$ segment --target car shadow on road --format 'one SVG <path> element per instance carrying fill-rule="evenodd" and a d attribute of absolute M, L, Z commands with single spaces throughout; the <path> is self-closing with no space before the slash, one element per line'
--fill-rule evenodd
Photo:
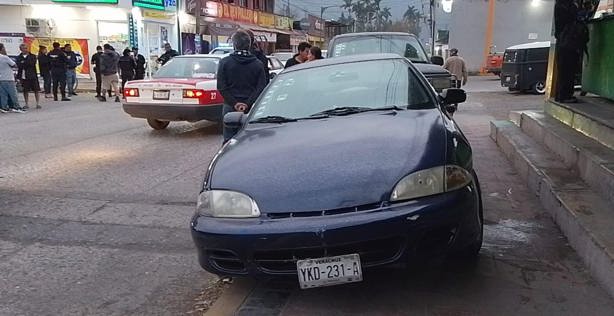
<path fill-rule="evenodd" d="M 179 138 L 186 139 L 202 137 L 219 137 L 221 142 L 222 124 L 220 123 L 205 121 L 193 122 L 195 123 L 183 122 L 171 122 L 168 128 L 161 130 L 150 130 L 149 133 L 151 137 L 168 138 Z"/>

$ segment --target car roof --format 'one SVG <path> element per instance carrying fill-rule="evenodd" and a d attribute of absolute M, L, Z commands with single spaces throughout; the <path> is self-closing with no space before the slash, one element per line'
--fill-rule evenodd
<path fill-rule="evenodd" d="M 404 36 L 410 36 L 416 38 L 417 38 L 416 35 L 410 33 L 398 32 L 359 32 L 357 33 L 347 33 L 335 36 L 335 38 L 353 37 L 366 36 L 380 36 L 385 35 Z"/>
<path fill-rule="evenodd" d="M 174 58 L 217 58 L 219 59 L 227 56 L 229 54 L 194 54 L 190 55 L 183 55 L 177 56 Z"/>
<path fill-rule="evenodd" d="M 313 62 L 309 62 L 297 65 L 286 69 L 284 72 L 289 72 L 332 65 L 344 64 L 349 63 L 362 62 L 384 60 L 396 60 L 407 61 L 406 58 L 396 54 L 388 53 L 381 53 L 377 54 L 369 54 L 353 55 L 322 59 Z"/>
<path fill-rule="evenodd" d="M 506 48 L 509 50 L 525 49 L 542 48 L 550 48 L 551 46 L 551 42 L 549 41 L 545 41 L 543 42 L 539 42 L 527 43 L 513 46 Z"/>

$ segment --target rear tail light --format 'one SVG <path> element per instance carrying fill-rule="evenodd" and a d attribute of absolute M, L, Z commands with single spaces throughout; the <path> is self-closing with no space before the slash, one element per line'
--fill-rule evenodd
<path fill-rule="evenodd" d="M 219 91 L 215 90 L 190 89 L 189 89 L 183 89 L 183 99 L 198 99 L 199 104 L 203 105 L 214 104 L 219 104 L 223 103 L 223 99 Z"/>
<path fill-rule="evenodd" d="M 136 88 L 124 88 L 124 96 L 127 97 L 139 97 L 139 90 Z"/>

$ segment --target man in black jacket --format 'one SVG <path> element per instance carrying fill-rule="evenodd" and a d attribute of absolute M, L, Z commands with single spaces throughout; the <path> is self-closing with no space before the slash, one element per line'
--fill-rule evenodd
<path fill-rule="evenodd" d="M 43 79 L 44 83 L 44 88 L 45 98 L 51 98 L 51 82 L 52 82 L 50 70 L 50 60 L 47 54 L 48 54 L 47 47 L 40 45 L 39 48 L 38 60 L 39 66 L 39 71 L 40 75 Z"/>
<path fill-rule="evenodd" d="M 60 47 L 60 44 L 57 42 L 53 42 L 53 49 L 48 55 L 50 60 L 51 72 L 53 83 L 53 96 L 55 101 L 58 101 L 58 87 L 62 97 L 61 101 L 71 101 L 67 97 L 65 92 L 66 86 L 67 60 L 66 54 L 64 52 Z"/>
<path fill-rule="evenodd" d="M 164 44 L 165 53 L 157 59 L 157 62 L 161 64 L 162 66 L 164 65 L 173 58 L 179 55 L 179 54 L 176 50 L 172 49 L 171 45 L 168 43 Z"/>
<path fill-rule="evenodd" d="M 229 56 L 221 60 L 218 67 L 217 80 L 217 88 L 224 98 L 224 102 L 222 116 L 230 112 L 237 111 L 247 113 L 266 85 L 266 78 L 264 66 L 250 51 L 251 45 L 251 40 L 249 34 L 243 30 L 239 30 L 232 36 L 232 40 L 235 51 Z M 226 142 L 236 134 L 237 130 L 235 129 L 224 127 L 223 131 L 224 143 Z"/>
<path fill-rule="evenodd" d="M 140 54 L 139 55 L 139 51 L 137 47 L 133 48 L 134 57 L 136 61 L 136 67 L 134 80 L 143 80 L 145 76 L 146 70 L 146 60 L 144 56 Z"/>
<path fill-rule="evenodd" d="M 21 54 L 17 58 L 18 71 L 17 75 L 22 85 L 25 102 L 24 110 L 29 108 L 29 92 L 31 91 L 35 93 L 36 108 L 40 110 L 40 97 L 39 95 L 40 89 L 36 67 L 37 61 L 37 56 L 31 53 L 27 44 L 21 44 L 20 47 Z"/>
<path fill-rule="evenodd" d="M 298 46 L 298 53 L 293 56 L 293 58 L 289 59 L 286 63 L 285 68 L 288 68 L 292 66 L 306 62 L 308 59 L 309 53 L 311 46 L 312 45 L 306 42 L 301 42 Z"/>
<path fill-rule="evenodd" d="M 92 55 L 91 60 L 91 64 L 93 65 L 93 69 L 95 74 L 96 82 L 96 98 L 100 98 L 101 96 L 101 91 L 102 79 L 100 69 L 100 55 L 104 54 L 103 53 L 103 50 L 101 46 L 97 46 L 96 49 L 97 52 Z"/>
<path fill-rule="evenodd" d="M 270 71 L 268 65 L 268 59 L 265 54 L 259 46 L 257 42 L 256 43 L 255 34 L 250 30 L 246 30 L 246 31 L 250 36 L 251 41 L 252 43 L 250 51 L 255 57 L 263 63 L 265 70 L 265 75 L 267 80 L 267 84 L 269 83 L 270 79 Z"/>

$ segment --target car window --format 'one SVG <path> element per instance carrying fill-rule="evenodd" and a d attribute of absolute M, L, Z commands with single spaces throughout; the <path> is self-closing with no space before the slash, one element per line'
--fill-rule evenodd
<path fill-rule="evenodd" d="M 395 105 L 412 109 L 417 108 L 430 108 L 434 107 L 431 100 L 428 96 L 426 89 L 409 69 L 407 64 L 400 60 L 378 60 L 361 62 L 332 65 L 287 72 L 280 75 L 267 87 L 256 104 L 253 113 L 253 119 L 268 116 L 281 116 L 293 118 L 302 118 L 329 109 L 346 106 L 376 108 L 391 106 Z"/>
<path fill-rule="evenodd" d="M 526 61 L 531 62 L 539 61 L 543 62 L 547 62 L 548 60 L 549 48 L 535 48 L 531 49 L 527 49 L 526 52 Z"/>
<path fill-rule="evenodd" d="M 515 50 L 506 50 L 504 54 L 504 62 L 508 63 L 512 63 L 516 62 L 517 51 Z"/>
<path fill-rule="evenodd" d="M 394 53 L 400 55 L 409 59 L 413 62 L 419 62 L 428 63 L 428 59 L 422 47 L 416 38 L 412 36 L 394 35 L 361 35 L 357 36 L 341 37 L 336 39 L 332 48 L 331 56 L 335 57 L 351 55 L 379 53 Z"/>
<path fill-rule="evenodd" d="M 235 50 L 228 48 L 230 49 L 225 49 L 215 48 L 217 49 L 213 49 L 210 54 L 216 55 L 220 55 L 229 54 L 233 52 Z"/>
<path fill-rule="evenodd" d="M 161 67 L 153 77 L 156 78 L 198 78 L 215 79 L 219 62 L 219 58 L 173 58 L 168 63 Z"/>
<path fill-rule="evenodd" d="M 295 55 L 292 53 L 274 53 L 273 55 L 279 59 L 282 63 L 284 63 L 289 59 L 293 57 Z"/>
<path fill-rule="evenodd" d="M 282 65 L 278 58 L 272 57 L 274 58 L 269 58 L 269 61 L 272 66 L 271 70 L 272 69 L 279 69 L 284 68 L 283 63 Z"/>

